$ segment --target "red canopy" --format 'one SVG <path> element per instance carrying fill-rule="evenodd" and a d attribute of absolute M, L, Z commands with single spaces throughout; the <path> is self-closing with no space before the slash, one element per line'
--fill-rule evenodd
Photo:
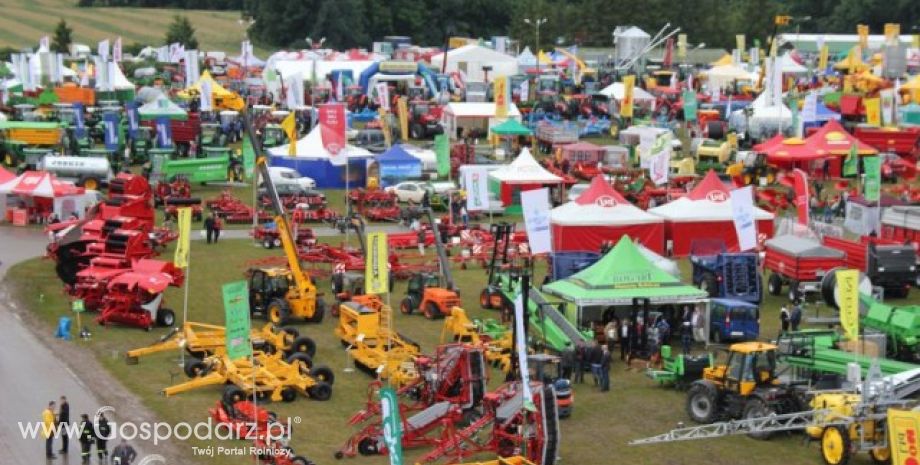
<path fill-rule="evenodd" d="M 34 197 L 55 198 L 70 195 L 82 194 L 85 190 L 80 187 L 76 187 L 73 183 L 57 180 L 53 174 L 43 171 L 28 171 L 17 177 L 0 184 L 0 194 L 11 194 Z"/>
<path fill-rule="evenodd" d="M 729 200 L 730 196 L 729 190 L 718 176 L 714 170 L 709 170 L 702 180 L 694 187 L 692 191 L 685 196 L 691 200 L 709 200 L 715 202 L 723 202 Z"/>
<path fill-rule="evenodd" d="M 16 177 L 17 176 L 13 173 L 0 166 L 0 184 L 6 183 L 7 182 Z"/>
<path fill-rule="evenodd" d="M 806 139 L 796 138 L 791 138 L 780 141 L 775 137 L 755 147 L 756 151 L 767 154 L 768 162 L 775 164 L 782 164 L 786 165 L 797 162 L 806 162 L 823 159 L 833 156 L 847 156 L 853 144 L 857 144 L 857 150 L 860 155 L 874 155 L 878 151 L 850 134 L 835 120 L 829 120 L 827 123 Z"/>

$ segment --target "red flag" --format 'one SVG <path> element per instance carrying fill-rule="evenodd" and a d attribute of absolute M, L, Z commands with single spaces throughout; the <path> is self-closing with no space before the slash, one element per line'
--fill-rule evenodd
<path fill-rule="evenodd" d="M 662 65 L 663 68 L 668 68 L 672 65 L 673 55 L 674 42 L 673 38 L 667 38 L 665 46 L 665 50 Z"/>
<path fill-rule="evenodd" d="M 332 164 L 340 165 L 345 164 L 346 128 L 345 105 L 340 103 L 333 104 L 323 104 L 318 106 L 318 120 L 320 127 L 322 140 L 324 148 L 330 153 Z"/>
<path fill-rule="evenodd" d="M 803 225 L 808 226 L 809 222 L 809 191 L 808 178 L 806 173 L 800 169 L 796 168 L 793 171 L 795 197 L 794 201 L 798 214 L 798 222 Z"/>

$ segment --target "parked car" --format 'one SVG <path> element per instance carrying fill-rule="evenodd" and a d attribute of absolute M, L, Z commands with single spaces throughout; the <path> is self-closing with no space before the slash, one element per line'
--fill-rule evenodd
<path fill-rule="evenodd" d="M 745 341 L 754 340 L 759 337 L 759 307 L 748 302 L 730 299 L 712 298 L 710 302 L 710 339 L 717 343 L 730 340 L 737 341 Z"/>
<path fill-rule="evenodd" d="M 355 146 L 363 148 L 373 153 L 381 153 L 387 150 L 387 148 L 383 131 L 379 129 L 362 129 L 357 133 L 353 143 Z"/>
<path fill-rule="evenodd" d="M 315 180 L 309 177 L 303 176 L 298 172 L 292 168 L 280 167 L 268 167 L 269 174 L 273 183 L 277 186 L 283 184 L 296 184 L 305 189 L 313 189 L 317 186 Z"/>
<path fill-rule="evenodd" d="M 392 186 L 386 187 L 384 191 L 393 193 L 396 195 L 399 202 L 407 202 L 420 203 L 427 189 L 424 183 L 416 181 L 404 181 Z"/>
<path fill-rule="evenodd" d="M 580 183 L 572 186 L 569 190 L 567 196 L 567 201 L 573 201 L 576 199 L 585 191 L 591 186 L 587 183 Z"/>

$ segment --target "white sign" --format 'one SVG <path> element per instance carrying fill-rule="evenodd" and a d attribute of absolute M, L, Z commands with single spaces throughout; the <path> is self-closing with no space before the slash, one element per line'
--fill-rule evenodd
<path fill-rule="evenodd" d="M 484 167 L 476 167 L 463 172 L 463 185 L 466 192 L 466 207 L 468 211 L 481 211 L 487 209 L 489 205 L 488 178 L 488 170 Z"/>
<path fill-rule="evenodd" d="M 200 111 L 212 111 L 212 91 L 210 82 L 206 81 L 202 81 L 200 88 Z"/>
<path fill-rule="evenodd" d="M 546 253 L 551 251 L 550 210 L 549 193 L 549 189 L 544 188 L 520 192 L 521 205 L 524 215 L 526 230 L 531 251 L 534 254 Z"/>
<path fill-rule="evenodd" d="M 378 101 L 379 106 L 388 112 L 392 109 L 390 107 L 389 90 L 388 86 L 386 82 L 378 82 L 376 85 L 376 89 Z"/>
<path fill-rule="evenodd" d="M 814 92 L 810 92 L 805 98 L 801 115 L 802 122 L 812 122 L 817 121 L 817 94 Z"/>
<path fill-rule="evenodd" d="M 754 216 L 753 193 L 752 186 L 747 186 L 743 188 L 732 190 L 730 194 L 733 214 L 733 220 L 738 240 L 740 250 L 744 251 L 752 249 L 757 246 L 757 226 Z"/>
<path fill-rule="evenodd" d="M 520 84 L 520 89 L 519 100 L 522 102 L 529 101 L 529 80 L 525 80 Z"/>
<path fill-rule="evenodd" d="M 119 62 L 123 60 L 122 43 L 122 38 L 118 37 L 114 42 L 113 51 L 113 61 Z"/>

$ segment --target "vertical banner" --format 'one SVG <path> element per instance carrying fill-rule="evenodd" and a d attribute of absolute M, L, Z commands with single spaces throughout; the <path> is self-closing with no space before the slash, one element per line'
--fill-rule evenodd
<path fill-rule="evenodd" d="M 818 71 L 820 74 L 824 74 L 827 72 L 829 57 L 829 48 L 827 45 L 823 45 L 820 49 L 818 65 Z"/>
<path fill-rule="evenodd" d="M 801 114 L 801 118 L 802 122 L 813 122 L 817 120 L 817 94 L 814 92 L 810 92 L 805 97 Z"/>
<path fill-rule="evenodd" d="M 752 66 L 756 66 L 760 65 L 760 51 L 759 47 L 752 47 L 749 51 L 749 61 Z"/>
<path fill-rule="evenodd" d="M 515 300 L 515 314 L 514 318 L 515 330 L 515 344 L 517 351 L 518 363 L 522 383 L 524 404 L 524 408 L 530 411 L 535 411 L 536 409 L 533 403 L 533 395 L 531 391 L 529 376 L 528 353 L 524 321 L 524 313 L 523 298 L 522 294 L 518 294 Z"/>
<path fill-rule="evenodd" d="M 775 56 L 771 58 L 773 76 L 771 81 L 772 85 L 772 95 L 773 99 L 772 106 L 782 107 L 783 103 L 783 83 L 782 68 L 779 58 L 778 60 Z"/>
<path fill-rule="evenodd" d="M 99 42 L 97 48 L 97 55 L 104 61 L 108 61 L 109 55 L 110 43 L 108 39 L 106 39 Z"/>
<path fill-rule="evenodd" d="M 206 80 L 203 80 L 200 85 L 200 91 L 199 93 L 200 103 L 199 107 L 200 111 L 212 111 L 212 91 L 210 82 Z"/>
<path fill-rule="evenodd" d="M 549 188 L 541 188 L 521 192 L 520 197 L 530 249 L 532 254 L 546 253 L 551 251 L 550 211 L 549 192 Z"/>
<path fill-rule="evenodd" d="M 434 139 L 434 146 L 437 163 L 437 173 L 439 178 L 445 178 L 449 176 L 451 168 L 450 165 L 450 146 L 447 134 L 437 134 Z"/>
<path fill-rule="evenodd" d="M 318 121 L 320 125 L 322 142 L 325 149 L 329 152 L 331 156 L 330 160 L 332 164 L 340 166 L 345 164 L 346 160 L 345 148 L 346 146 L 346 128 L 345 105 L 341 103 L 331 103 L 329 104 L 323 104 L 318 106 Z"/>
<path fill-rule="evenodd" d="M 394 389 L 390 387 L 382 387 L 379 392 L 381 399 L 381 413 L 383 428 L 383 437 L 388 453 L 390 465 L 403 465 L 402 441 L 402 424 L 400 410 L 397 395 Z"/>
<path fill-rule="evenodd" d="M 895 88 L 890 88 L 879 91 L 881 124 L 884 126 L 889 127 L 896 125 L 896 108 L 897 96 Z"/>
<path fill-rule="evenodd" d="M 386 82 L 381 81 L 376 84 L 376 88 L 378 103 L 380 107 L 389 112 L 391 111 L 390 104 L 389 92 L 389 88 Z"/>
<path fill-rule="evenodd" d="M 687 49 L 688 43 L 686 34 L 678 34 L 678 58 L 682 59 L 686 59 L 687 55 Z"/>
<path fill-rule="evenodd" d="M 132 101 L 125 104 L 125 109 L 126 115 L 128 119 L 128 132 L 129 136 L 133 141 L 137 136 L 137 132 L 139 128 L 139 115 L 136 102 Z"/>
<path fill-rule="evenodd" d="M 847 156 L 844 161 L 842 173 L 844 177 L 856 176 L 858 172 L 858 146 L 854 141 L 851 146 Z"/>
<path fill-rule="evenodd" d="M 865 175 L 864 188 L 864 199 L 871 202 L 878 202 L 880 199 L 881 177 L 881 165 L 879 156 L 863 157 L 863 163 Z"/>
<path fill-rule="evenodd" d="M 505 76 L 501 76 L 493 79 L 493 91 L 495 106 L 495 118 L 505 118 L 508 116 L 510 97 L 509 99 L 508 84 L 508 78 Z"/>
<path fill-rule="evenodd" d="M 391 116 L 385 108 L 381 106 L 378 109 L 378 114 L 382 132 L 384 136 L 385 144 L 387 148 L 391 147 L 392 141 L 392 131 L 390 121 Z"/>
<path fill-rule="evenodd" d="M 656 185 L 662 185 L 668 183 L 670 161 L 671 157 L 671 131 L 665 133 L 657 136 L 650 150 L 649 173 L 650 180 Z"/>
<path fill-rule="evenodd" d="M 335 97 L 338 102 L 344 102 L 344 75 L 340 73 L 336 79 Z"/>
<path fill-rule="evenodd" d="M 469 212 L 485 210 L 489 206 L 488 177 L 488 170 L 484 167 L 476 167 L 468 170 L 464 170 L 463 181 L 463 187 L 466 193 L 466 207 Z"/>
<path fill-rule="evenodd" d="M 665 43 L 663 60 L 662 61 L 662 67 L 666 69 L 670 68 L 673 63 L 673 59 L 674 41 L 673 37 L 669 37 Z"/>
<path fill-rule="evenodd" d="M 891 463 L 895 465 L 909 465 L 918 463 L 920 456 L 917 445 L 917 437 L 920 436 L 920 412 L 916 411 L 912 411 L 888 409 L 887 414 L 887 421 L 889 432 L 889 442 L 891 454 Z"/>
<path fill-rule="evenodd" d="M 868 50 L 868 45 L 869 27 L 868 25 L 859 24 L 857 27 L 857 33 L 859 42 L 859 46 L 860 46 L 862 50 Z"/>
<path fill-rule="evenodd" d="M 120 120 L 118 113 L 112 112 L 108 112 L 103 115 L 104 135 L 104 142 L 106 150 L 111 151 L 116 151 L 119 147 L 118 125 Z"/>
<path fill-rule="evenodd" d="M 682 96 L 683 104 L 684 120 L 690 122 L 696 121 L 697 117 L 697 111 L 698 105 L 696 95 L 692 88 L 687 90 L 683 91 Z"/>
<path fill-rule="evenodd" d="M 227 356 L 231 361 L 252 356 L 252 346 L 250 338 L 251 328 L 247 281 L 237 281 L 222 285 L 222 293 L 225 312 L 225 340 Z"/>
<path fill-rule="evenodd" d="M 115 62 L 120 62 L 123 60 L 122 41 L 122 37 L 119 36 L 114 42 L 112 55 Z"/>
<path fill-rule="evenodd" d="M 156 119 L 157 144 L 159 148 L 169 148 L 173 146 L 171 131 L 171 123 L 169 117 L 160 117 Z"/>
<path fill-rule="evenodd" d="M 74 120 L 74 134 L 77 139 L 83 139 L 86 135 L 86 130 L 83 104 L 78 102 L 73 104 Z"/>
<path fill-rule="evenodd" d="M 187 268 L 189 263 L 190 242 L 191 234 L 191 225 L 192 211 L 191 207 L 181 207 L 177 209 L 177 219 L 178 239 L 176 245 L 174 257 L 174 265 L 178 268 Z"/>
<path fill-rule="evenodd" d="M 255 168 L 255 149 L 252 142 L 249 138 L 248 131 L 244 131 L 242 146 L 243 168 L 247 178 L 253 176 Z"/>
<path fill-rule="evenodd" d="M 279 125 L 288 138 L 289 143 L 288 146 L 288 156 L 295 156 L 297 148 L 297 133 L 295 113 L 292 110 Z"/>
<path fill-rule="evenodd" d="M 736 34 L 736 48 L 742 55 L 746 47 L 746 38 L 744 34 Z"/>
<path fill-rule="evenodd" d="M 520 91 L 519 98 L 521 102 L 530 101 L 530 84 L 529 80 L 525 79 L 520 85 Z"/>
<path fill-rule="evenodd" d="M 50 37 L 46 35 L 40 38 L 39 45 L 39 51 L 46 51 L 50 50 Z"/>
<path fill-rule="evenodd" d="M 200 76 L 198 58 L 198 50 L 188 50 L 184 52 L 185 77 L 186 87 L 192 87 L 198 80 Z"/>
<path fill-rule="evenodd" d="M 735 189 L 730 192 L 730 198 L 733 214 L 733 221 L 738 241 L 740 251 L 744 251 L 756 248 L 757 244 L 757 227 L 754 215 L 753 192 L 752 186 L 747 186 L 739 189 Z"/>
<path fill-rule="evenodd" d="M 859 274 L 858 270 L 851 269 L 837 271 L 835 275 L 837 283 L 837 294 L 836 299 L 839 305 L 840 324 L 848 339 L 852 341 L 858 340 L 859 330 L 859 308 L 858 286 Z"/>
<path fill-rule="evenodd" d="M 384 294 L 389 292 L 388 247 L 386 232 L 372 232 L 367 234 L 367 254 L 365 272 L 365 291 L 369 294 Z"/>
<path fill-rule="evenodd" d="M 305 102 L 305 96 L 304 81 L 302 73 L 297 73 L 290 76 L 284 80 L 286 87 L 285 102 L 289 110 L 293 111 L 298 108 L 303 107 Z"/>
<path fill-rule="evenodd" d="M 798 223 L 807 226 L 809 223 L 809 187 L 807 174 L 799 168 L 793 169 L 794 187 L 794 205 L 796 206 L 798 215 L 797 218 Z"/>
<path fill-rule="evenodd" d="M 867 98 L 862 100 L 866 111 L 866 123 L 873 126 L 881 126 L 881 104 L 880 99 L 876 97 L 877 98 Z"/>
<path fill-rule="evenodd" d="M 397 104 L 397 111 L 399 120 L 401 140 L 404 141 L 409 141 L 408 118 L 408 106 L 407 108 L 408 101 L 406 96 L 403 96 L 398 99 Z"/>
<path fill-rule="evenodd" d="M 633 97 L 635 81 L 635 75 L 628 75 L 623 77 L 624 92 L 624 96 L 620 104 L 620 116 L 625 117 L 633 117 Z"/>

